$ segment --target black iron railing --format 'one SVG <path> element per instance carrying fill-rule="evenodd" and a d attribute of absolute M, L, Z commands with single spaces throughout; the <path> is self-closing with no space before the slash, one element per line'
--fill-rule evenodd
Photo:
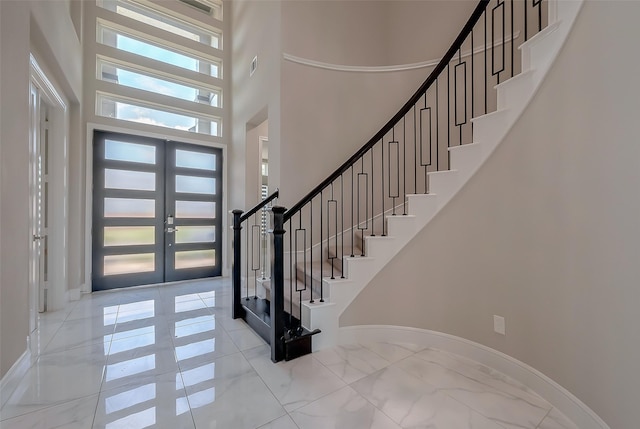
<path fill-rule="evenodd" d="M 542 0 L 481 0 L 451 46 L 420 87 L 404 105 L 371 139 L 321 183 L 290 209 L 273 207 L 274 232 L 273 241 L 279 250 L 272 255 L 271 293 L 277 296 L 277 311 L 272 318 L 278 319 L 272 338 L 281 339 L 303 331 L 299 326 L 303 318 L 303 303 L 324 302 L 327 298 L 322 279 L 343 278 L 345 257 L 365 256 L 365 236 L 387 235 L 386 215 L 407 215 L 408 194 L 429 194 L 429 173 L 450 169 L 449 148 L 473 142 L 473 118 L 495 111 L 497 103 L 494 86 L 520 72 L 519 45 L 545 26 L 547 2 Z M 274 361 L 282 359 L 282 350 L 272 343 L 272 357 Z"/>
<path fill-rule="evenodd" d="M 258 296 L 259 281 L 265 281 L 268 277 L 270 262 L 267 254 L 270 250 L 266 218 L 266 213 L 270 210 L 273 203 L 278 198 L 279 192 L 278 189 L 251 209 L 245 213 L 241 210 L 233 210 L 233 263 L 232 270 L 233 302 L 232 317 L 237 318 L 244 317 L 245 311 L 243 307 L 243 300 L 247 301 Z M 242 257 L 242 244 L 244 240 L 246 250 L 245 257 Z M 243 225 L 247 227 L 243 237 Z"/>

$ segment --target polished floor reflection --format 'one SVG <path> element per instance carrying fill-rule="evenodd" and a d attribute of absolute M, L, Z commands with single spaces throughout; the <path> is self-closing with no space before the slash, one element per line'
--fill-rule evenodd
<path fill-rule="evenodd" d="M 381 343 L 345 345 L 279 364 L 270 363 L 268 346 L 243 323 L 230 317 L 231 291 L 228 279 L 216 279 L 161 286 L 91 294 L 62 311 L 42 314 L 37 344 L 40 354 L 16 390 L 6 399 L 0 411 L 0 429 L 56 428 L 79 429 L 102 428 L 296 429 L 421 428 L 446 429 L 577 429 L 553 407 L 526 387 L 487 367 L 443 351 L 406 344 Z"/>

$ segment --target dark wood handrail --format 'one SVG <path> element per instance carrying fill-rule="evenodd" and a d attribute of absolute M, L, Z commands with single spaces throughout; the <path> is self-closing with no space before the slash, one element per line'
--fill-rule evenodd
<path fill-rule="evenodd" d="M 296 213 L 300 210 L 329 185 L 342 175 L 346 171 L 358 160 L 362 157 L 394 127 L 413 107 L 436 80 L 452 59 L 484 12 L 490 0 L 480 0 L 473 13 L 449 49 L 436 66 L 425 81 L 392 119 L 387 122 L 373 137 L 352 156 L 322 182 L 297 203 L 284 213 L 284 223 L 288 220 Z"/>
<path fill-rule="evenodd" d="M 276 189 L 272 194 L 265 199 L 263 200 L 254 207 L 240 217 L 240 222 L 242 223 L 258 211 L 264 207 L 279 196 L 279 189 Z"/>

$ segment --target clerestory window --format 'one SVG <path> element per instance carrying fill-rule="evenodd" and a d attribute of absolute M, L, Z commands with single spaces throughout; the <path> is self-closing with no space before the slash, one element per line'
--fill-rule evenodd
<path fill-rule="evenodd" d="M 221 29 L 222 4 L 207 0 L 203 2 L 153 2 L 145 0 L 96 0 L 96 76 L 96 116 L 208 135 L 222 137 L 223 89 L 222 33 Z M 193 16 L 205 11 L 209 16 L 198 21 Z"/>

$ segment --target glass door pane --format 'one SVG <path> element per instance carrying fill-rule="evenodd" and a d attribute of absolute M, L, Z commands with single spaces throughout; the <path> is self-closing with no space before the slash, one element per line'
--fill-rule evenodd
<path fill-rule="evenodd" d="M 144 138 L 114 133 L 94 132 L 94 186 L 93 259 L 92 274 L 93 290 L 99 290 L 162 282 L 164 278 L 164 227 L 162 217 L 164 213 L 165 175 L 164 142 L 156 139 Z"/>
<path fill-rule="evenodd" d="M 221 240 L 216 232 L 220 231 L 222 196 L 221 188 L 222 154 L 220 149 L 184 144 L 177 144 L 167 149 L 167 183 L 166 220 L 172 224 L 165 238 L 166 248 L 165 277 L 167 281 L 182 280 L 191 278 L 217 276 L 221 274 Z"/>

